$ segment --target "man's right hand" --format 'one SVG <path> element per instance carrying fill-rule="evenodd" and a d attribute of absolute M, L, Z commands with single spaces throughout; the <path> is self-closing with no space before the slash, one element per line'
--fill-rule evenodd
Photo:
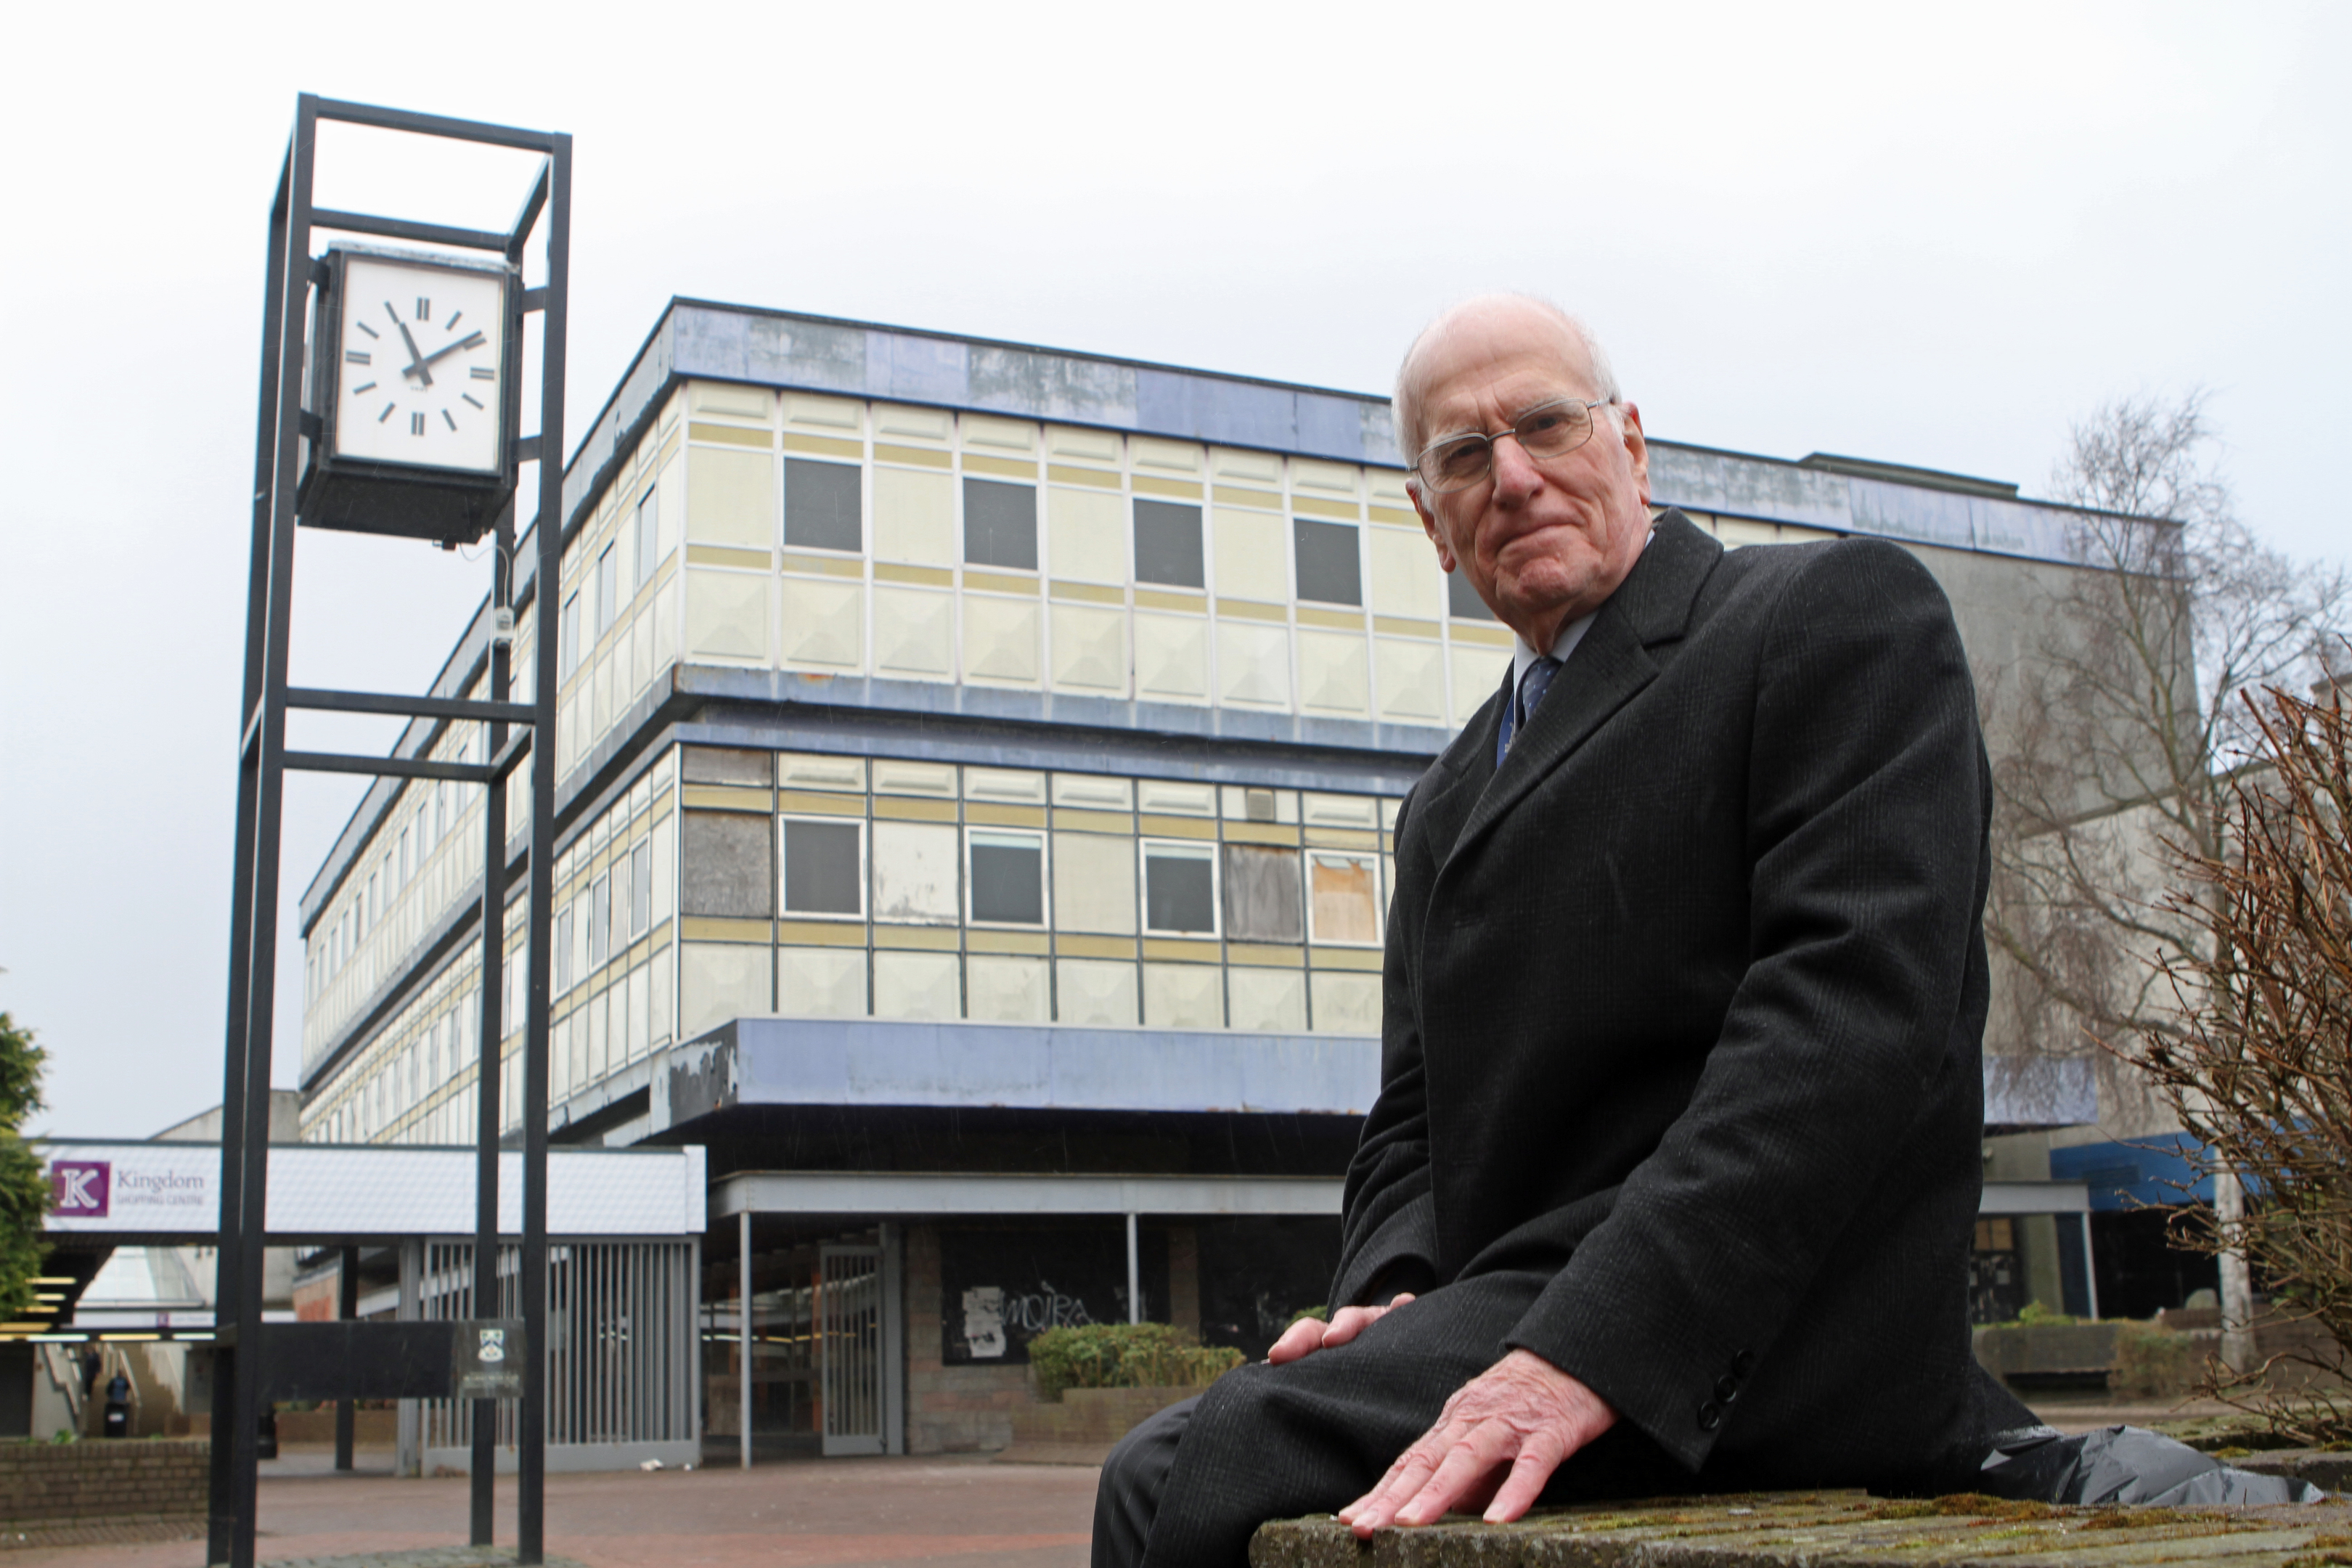
<path fill-rule="evenodd" d="M 1296 1361 L 1321 1348 L 1334 1348 L 1350 1342 L 1379 1319 L 1415 1300 L 1410 1291 L 1396 1295 L 1386 1306 L 1342 1307 L 1328 1322 L 1307 1317 L 1292 1323 L 1268 1351 L 1268 1363 L 1277 1365 Z"/>

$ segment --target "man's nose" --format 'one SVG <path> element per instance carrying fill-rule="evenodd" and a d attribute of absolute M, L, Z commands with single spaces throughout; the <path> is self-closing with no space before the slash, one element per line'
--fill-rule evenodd
<path fill-rule="evenodd" d="M 1507 433 L 1493 441 L 1490 451 L 1496 496 L 1520 500 L 1532 496 L 1543 482 L 1542 475 L 1515 434 Z"/>

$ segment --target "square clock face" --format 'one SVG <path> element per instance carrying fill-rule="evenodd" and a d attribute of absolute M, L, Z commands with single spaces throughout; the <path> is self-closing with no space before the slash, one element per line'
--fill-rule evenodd
<path fill-rule="evenodd" d="M 338 457 L 488 473 L 500 470 L 505 280 L 497 273 L 404 263 L 353 254 L 346 258 L 341 319 L 340 408 L 334 421 L 334 450 Z"/>

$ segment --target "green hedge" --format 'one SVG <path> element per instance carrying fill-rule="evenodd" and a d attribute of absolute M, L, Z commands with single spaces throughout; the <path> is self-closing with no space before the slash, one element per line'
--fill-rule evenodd
<path fill-rule="evenodd" d="M 1088 1325 L 1044 1331 L 1028 1342 L 1028 1352 L 1042 1399 L 1058 1403 L 1067 1388 L 1205 1386 L 1245 1359 L 1237 1348 L 1200 1346 L 1192 1337 L 1163 1323 Z"/>

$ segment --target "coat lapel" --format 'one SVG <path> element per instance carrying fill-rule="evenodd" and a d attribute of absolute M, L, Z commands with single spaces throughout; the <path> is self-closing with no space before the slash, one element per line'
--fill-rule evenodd
<path fill-rule="evenodd" d="M 1499 706 L 1491 703 L 1489 721 L 1481 725 L 1492 781 L 1473 797 L 1449 851 L 1456 854 L 1507 813 L 1654 678 L 1659 668 L 1649 649 L 1684 636 L 1698 590 L 1723 553 L 1721 544 L 1671 510 L 1658 521 L 1655 536 L 1623 584 L 1605 604 L 1498 770 L 1490 767 Z M 1457 787 L 1445 799 L 1468 793 Z"/>
<path fill-rule="evenodd" d="M 1501 686 L 1440 759 L 1440 766 L 1431 782 L 1435 787 L 1424 797 L 1416 797 L 1411 809 L 1423 825 L 1434 863 L 1443 866 L 1470 814 L 1495 774 L 1494 757 L 1505 695 L 1510 689 L 1512 667 L 1507 663 Z"/>

